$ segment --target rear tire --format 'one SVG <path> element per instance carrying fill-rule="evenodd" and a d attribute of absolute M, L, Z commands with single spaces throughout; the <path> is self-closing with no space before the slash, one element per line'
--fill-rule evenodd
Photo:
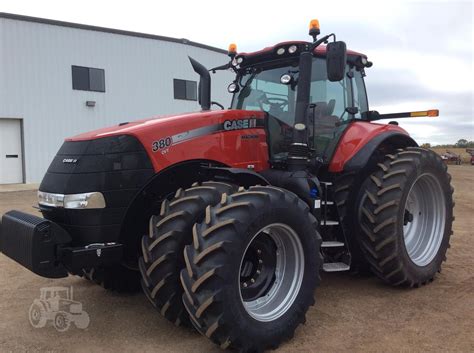
<path fill-rule="evenodd" d="M 232 348 L 242 352 L 262 352 L 268 349 L 275 349 L 284 341 L 292 338 L 298 325 L 305 322 L 305 315 L 310 305 L 314 304 L 314 289 L 320 282 L 319 271 L 323 261 L 320 252 L 321 237 L 317 231 L 317 222 L 304 202 L 291 192 L 270 186 L 263 186 L 223 197 L 222 203 L 206 210 L 205 221 L 193 228 L 193 245 L 186 246 L 185 252 L 186 268 L 180 273 L 184 290 L 183 301 L 197 330 L 223 348 Z"/>
<path fill-rule="evenodd" d="M 223 193 L 231 193 L 237 190 L 237 187 L 231 184 L 220 182 L 209 181 L 201 184 L 194 183 L 192 187 L 185 190 L 180 188 L 171 200 L 166 199 L 162 202 L 160 214 L 151 217 L 150 222 L 149 234 L 142 238 L 142 249 L 143 255 L 139 260 L 139 266 L 142 277 L 142 287 L 147 297 L 151 303 L 163 316 L 176 325 L 189 325 L 189 318 L 181 300 L 183 292 L 179 279 L 179 273 L 185 266 L 183 251 L 186 244 L 192 243 L 192 228 L 195 223 L 202 220 L 207 206 L 217 204 L 221 199 Z"/>
<path fill-rule="evenodd" d="M 450 184 L 451 178 L 447 171 L 447 167 L 438 155 L 431 151 L 420 148 L 411 147 L 386 156 L 384 162 L 378 164 L 378 169 L 363 183 L 364 195 L 361 202 L 359 217 L 361 228 L 360 243 L 373 272 L 379 277 L 389 284 L 416 287 L 432 281 L 436 273 L 440 272 L 442 262 L 446 260 L 446 253 L 452 232 L 453 212 L 453 189 Z"/>

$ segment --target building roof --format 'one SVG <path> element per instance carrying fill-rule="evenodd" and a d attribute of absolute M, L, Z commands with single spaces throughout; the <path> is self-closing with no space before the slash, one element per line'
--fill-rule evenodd
<path fill-rule="evenodd" d="M 131 31 L 88 25 L 69 22 L 34 17 L 15 14 L 0 12 L 0 18 L 16 20 L 37 23 L 73 28 L 85 30 L 103 32 L 127 36 L 143 38 L 171 42 L 188 45 L 221 53 L 226 54 L 227 51 L 219 48 L 196 42 L 183 38 L 176 38 Z"/>

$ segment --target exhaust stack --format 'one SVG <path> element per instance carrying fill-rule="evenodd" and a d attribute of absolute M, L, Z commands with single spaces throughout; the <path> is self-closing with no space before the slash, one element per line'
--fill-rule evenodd
<path fill-rule="evenodd" d="M 201 106 L 202 110 L 210 110 L 211 104 L 211 78 L 209 72 L 207 68 L 194 59 L 188 56 L 194 71 L 200 75 L 200 80 L 198 90 L 198 101 Z"/>

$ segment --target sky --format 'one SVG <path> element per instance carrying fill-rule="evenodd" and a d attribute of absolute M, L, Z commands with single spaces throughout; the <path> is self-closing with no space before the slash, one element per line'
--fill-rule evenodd
<path fill-rule="evenodd" d="M 80 23 L 187 39 L 226 49 L 229 43 L 237 43 L 238 51 L 248 52 L 289 40 L 309 40 L 308 31 L 309 20 L 319 18 L 322 34 L 335 32 L 339 40 L 346 41 L 348 48 L 364 53 L 374 64 L 367 72 L 366 82 L 371 110 L 387 113 L 434 109 L 440 109 L 440 118 L 399 119 L 400 124 L 420 143 L 442 144 L 453 143 L 462 138 L 474 141 L 474 115 L 473 28 L 474 8 L 473 1 L 363 1 L 314 1 L 290 0 L 282 1 L 245 0 L 239 1 L 147 1 L 143 0 L 125 1 L 83 0 L 79 1 L 33 0 L 0 0 L 0 12 L 6 12 Z"/>

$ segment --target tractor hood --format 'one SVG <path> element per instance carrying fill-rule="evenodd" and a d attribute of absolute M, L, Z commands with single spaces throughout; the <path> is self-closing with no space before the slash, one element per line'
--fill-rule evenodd
<path fill-rule="evenodd" d="M 231 119 L 240 117 L 243 112 L 247 115 L 254 113 L 261 115 L 261 112 L 253 112 L 233 110 L 221 110 L 217 111 L 206 111 L 186 113 L 175 115 L 162 115 L 130 122 L 121 123 L 117 125 L 87 132 L 65 139 L 65 141 L 82 141 L 120 135 L 132 135 L 136 137 L 163 129 L 169 129 L 173 130 L 177 127 L 177 132 L 185 130 L 193 129 L 208 125 L 217 123 L 225 119 Z"/>

